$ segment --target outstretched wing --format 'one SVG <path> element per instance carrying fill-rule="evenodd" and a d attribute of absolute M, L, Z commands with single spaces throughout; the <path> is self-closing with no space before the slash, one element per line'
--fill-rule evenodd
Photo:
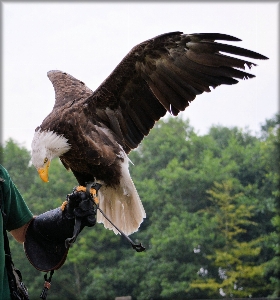
<path fill-rule="evenodd" d="M 127 153 L 132 149 L 137 147 L 144 137 L 159 119 L 164 116 L 167 111 L 176 116 L 179 112 L 184 110 L 196 96 L 204 92 L 211 92 L 210 87 L 214 88 L 222 84 L 236 84 L 239 79 L 247 79 L 255 76 L 244 71 L 246 65 L 249 69 L 256 64 L 220 53 L 222 52 L 257 59 L 267 59 L 267 57 L 252 51 L 233 46 L 215 42 L 214 40 L 241 41 L 237 38 L 223 34 L 183 34 L 179 32 L 173 32 L 158 36 L 135 46 L 114 70 L 111 74 L 86 101 L 89 106 L 93 105 L 96 110 L 95 118 L 108 127 L 117 135 Z"/>

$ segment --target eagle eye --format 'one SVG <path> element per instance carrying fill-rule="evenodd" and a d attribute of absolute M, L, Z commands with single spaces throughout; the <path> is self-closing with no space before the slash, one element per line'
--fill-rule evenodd
<path fill-rule="evenodd" d="M 44 164 L 48 162 L 48 158 L 46 157 L 44 160 Z"/>

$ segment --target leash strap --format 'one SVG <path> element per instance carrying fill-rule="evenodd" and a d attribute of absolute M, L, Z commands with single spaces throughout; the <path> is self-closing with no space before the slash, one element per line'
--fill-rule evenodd
<path fill-rule="evenodd" d="M 41 299 L 46 300 L 48 291 L 50 289 L 51 285 L 51 280 L 54 273 L 54 270 L 51 270 L 49 278 L 47 276 L 47 272 L 44 276 L 45 281 L 43 289 L 40 296 Z"/>

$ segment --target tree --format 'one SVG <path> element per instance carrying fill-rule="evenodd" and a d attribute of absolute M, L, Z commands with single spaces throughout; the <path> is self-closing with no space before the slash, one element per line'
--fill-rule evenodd
<path fill-rule="evenodd" d="M 271 297 L 280 297 L 280 258 L 279 260 L 280 252 L 280 176 L 279 169 L 280 171 L 280 114 L 276 114 L 274 118 L 267 120 L 263 126 L 261 126 L 261 138 L 263 141 L 261 149 L 262 157 L 262 164 L 265 174 L 265 178 L 263 186 L 263 193 L 265 193 L 270 200 L 269 202 L 270 218 L 271 226 L 276 230 L 271 230 L 266 240 L 267 245 L 272 257 L 267 263 L 265 271 L 265 277 L 272 287 Z"/>
<path fill-rule="evenodd" d="M 9 139 L 5 144 L 3 148 L 3 160 L 2 165 L 8 170 L 11 177 L 16 184 L 19 190 L 23 193 L 29 189 L 30 182 L 33 182 L 37 172 L 36 172 L 35 168 L 30 166 L 30 154 L 28 150 L 24 147 L 20 147 L 16 142 L 11 139 Z"/>
<path fill-rule="evenodd" d="M 131 238 L 144 244 L 146 251 L 141 253 L 133 251 L 126 240 L 98 224 L 91 228 L 85 228 L 69 252 L 68 257 L 62 268 L 55 272 L 48 299 L 75 299 L 102 300 L 130 294 L 134 299 L 204 299 L 222 296 L 217 289 L 196 287 L 192 284 L 206 284 L 223 288 L 222 293 L 243 293 L 266 296 L 270 295 L 279 296 L 279 274 L 277 254 L 279 250 L 279 175 L 279 145 L 279 130 L 275 122 L 267 122 L 273 126 L 265 126 L 266 133 L 258 137 L 253 135 L 247 130 L 217 126 L 211 128 L 208 134 L 201 136 L 197 135 L 187 120 L 173 118 L 158 122 L 150 135 L 145 138 L 139 148 L 130 154 L 130 158 L 134 164 L 130 166 L 130 171 L 145 208 L 147 215 L 138 232 L 133 234 Z M 12 178 L 20 190 L 33 213 L 38 214 L 60 206 L 67 195 L 77 183 L 72 173 L 67 172 L 58 159 L 53 161 L 50 170 L 50 181 L 47 185 L 41 181 L 34 167 L 28 165 L 30 154 L 25 148 L 12 141 L 8 141 L 3 148 L 8 165 L 7 169 L 12 172 Z M 44 279 L 43 274 L 32 267 L 24 256 L 22 248 L 11 238 L 11 247 L 15 264 L 21 271 L 25 282 L 29 289 L 31 297 L 39 296 Z M 228 225 L 225 231 L 225 219 Z M 223 202 L 223 197 L 229 200 Z M 256 283 L 253 288 L 251 282 Z"/>
<path fill-rule="evenodd" d="M 216 231 L 216 244 L 213 255 L 207 255 L 210 262 L 214 265 L 218 274 L 218 278 L 208 277 L 194 281 L 191 285 L 193 288 L 197 288 L 209 290 L 213 297 L 217 297 L 222 296 L 227 298 L 261 296 L 261 293 L 267 293 L 267 287 L 262 285 L 265 263 L 257 264 L 255 258 L 259 256 L 261 249 L 260 244 L 262 237 L 253 240 L 243 241 L 242 237 L 247 231 L 246 226 L 250 225 L 257 226 L 258 224 L 252 221 L 254 208 L 252 205 L 248 206 L 243 205 L 241 200 L 245 195 L 242 193 L 234 193 L 236 186 L 241 185 L 235 180 L 228 180 L 221 183 L 215 182 L 213 188 L 207 192 L 211 195 L 210 199 L 213 205 L 206 209 L 207 213 L 214 219 L 217 226 Z"/>

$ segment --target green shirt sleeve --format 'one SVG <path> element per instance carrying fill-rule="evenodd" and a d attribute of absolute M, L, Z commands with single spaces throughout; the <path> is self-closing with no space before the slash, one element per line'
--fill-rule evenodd
<path fill-rule="evenodd" d="M 0 170 L 0 177 L 5 180 L 2 185 L 3 193 L 3 205 L 4 211 L 7 217 L 6 218 L 7 223 L 6 224 L 6 229 L 9 231 L 19 228 L 25 224 L 32 219 L 32 214 L 25 202 L 20 193 L 12 181 L 7 171 L 2 167 Z"/>
<path fill-rule="evenodd" d="M 2 209 L 6 215 L 6 230 L 13 230 L 19 228 L 31 220 L 33 216 L 19 192 L 14 184 L 11 179 L 7 171 L 0 165 L 0 178 L 4 181 L 0 182 L 2 191 L 2 200 L 1 198 Z M 10 300 L 10 294 L 7 275 L 5 267 L 5 253 L 4 249 L 3 222 L 2 214 L 0 212 L 0 299 L 6 300 Z"/>

